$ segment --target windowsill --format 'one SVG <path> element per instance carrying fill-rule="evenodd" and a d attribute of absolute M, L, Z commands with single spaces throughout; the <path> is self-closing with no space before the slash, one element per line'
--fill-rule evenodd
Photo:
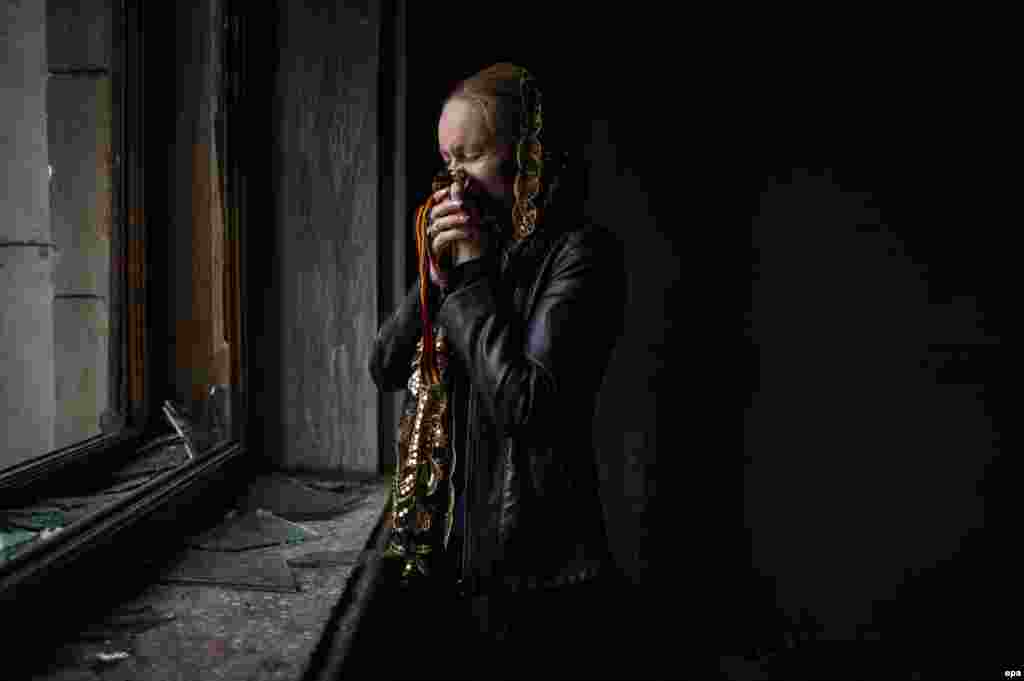
<path fill-rule="evenodd" d="M 301 521 L 301 525 L 320 536 L 305 541 L 237 552 L 250 558 L 262 555 L 290 560 L 315 552 L 352 552 L 363 557 L 359 562 L 311 567 L 290 567 L 300 590 L 286 592 L 164 582 L 152 583 L 130 602 L 116 604 L 121 613 L 138 612 L 147 606 L 167 620 L 141 632 L 115 629 L 97 622 L 93 630 L 62 646 L 52 658 L 62 667 L 39 679 L 64 679 L 69 672 L 103 674 L 117 667 L 118 678 L 149 679 L 303 679 L 340 666 L 380 569 L 369 542 L 379 543 L 384 533 L 375 532 L 383 517 L 391 487 L 380 478 L 366 485 L 367 497 L 362 503 L 329 520 Z"/>
<path fill-rule="evenodd" d="M 196 472 L 218 459 L 221 464 L 244 450 L 236 443 L 225 441 L 203 452 L 200 457 L 190 460 L 180 436 L 168 435 L 152 438 L 142 445 L 138 436 L 123 434 L 113 443 L 121 449 L 108 449 L 106 453 L 112 454 L 113 466 L 99 466 L 91 463 L 101 450 L 93 446 L 111 446 L 111 441 L 103 442 L 96 438 L 73 450 L 60 452 L 67 459 L 77 458 L 79 463 L 89 464 L 88 469 L 74 468 L 52 472 L 49 480 L 37 475 L 36 491 L 23 497 L 31 501 L 17 502 L 17 497 L 10 495 L 15 502 L 0 510 L 0 528 L 8 530 L 19 525 L 18 518 L 36 533 L 34 537 L 0 552 L 0 591 L 17 589 L 17 582 L 54 556 L 74 551 L 85 535 L 95 534 L 115 516 L 131 516 L 137 513 L 129 508 L 149 504 L 167 488 L 179 485 L 182 479 L 194 477 Z M 70 465 L 66 459 L 61 465 Z"/>

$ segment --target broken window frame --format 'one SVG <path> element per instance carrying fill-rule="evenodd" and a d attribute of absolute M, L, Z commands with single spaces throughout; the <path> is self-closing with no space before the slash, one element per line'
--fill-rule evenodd
<path fill-rule="evenodd" d="M 151 282 L 164 273 L 166 253 L 148 237 L 157 227 L 145 209 L 145 197 L 168 188 L 146 187 L 143 176 L 147 161 L 147 142 L 153 151 L 151 164 L 165 164 L 160 145 L 173 141 L 173 131 L 161 130 L 146 122 L 157 108 L 146 98 L 145 66 L 164 57 L 145 47 L 146 26 L 153 32 L 159 20 L 144 14 L 142 0 L 117 0 L 111 63 L 115 116 L 114 145 L 115 162 L 114 215 L 111 244 L 111 408 L 104 421 L 104 433 L 0 471 L 0 497 L 5 508 L 32 504 L 51 495 L 48 491 L 80 476 L 98 477 L 138 458 L 139 452 L 174 432 L 166 414 L 171 403 L 159 400 L 170 388 L 162 375 L 173 353 L 157 319 L 166 304 L 167 288 Z M 234 0 L 214 0 L 218 14 L 210 29 L 217 32 L 221 50 L 217 99 L 225 114 L 217 119 L 218 136 L 227 147 L 220 156 L 225 168 L 220 175 L 225 217 L 223 234 L 211 234 L 211 239 L 222 238 L 225 340 L 231 344 L 231 432 L 204 447 L 201 437 L 191 441 L 193 454 L 183 465 L 156 475 L 126 495 L 67 526 L 45 540 L 35 540 L 0 565 L 0 602 L 6 606 L 32 600 L 27 585 L 40 584 L 58 573 L 95 548 L 103 546 L 124 529 L 187 497 L 191 490 L 217 478 L 245 453 L 244 356 L 244 268 L 241 228 L 245 215 L 244 176 L 233 148 L 243 141 L 230 124 L 233 109 L 246 97 L 243 74 L 246 16 Z"/>

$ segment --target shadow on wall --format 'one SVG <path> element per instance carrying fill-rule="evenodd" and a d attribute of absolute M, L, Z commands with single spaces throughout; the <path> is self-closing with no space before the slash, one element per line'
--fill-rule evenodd
<path fill-rule="evenodd" d="M 908 576 L 954 558 L 967 534 L 983 524 L 983 504 L 976 487 L 995 454 L 992 425 L 979 398 L 980 384 L 939 384 L 931 344 L 992 344 L 978 328 L 978 315 L 970 298 L 955 298 L 947 305 L 930 304 L 925 268 L 913 262 L 904 250 L 905 243 L 879 221 L 885 217 L 868 205 L 869 195 L 843 191 L 827 172 L 819 177 L 795 170 L 791 182 L 770 182 L 761 196 L 760 212 L 753 223 L 753 243 L 759 254 L 752 294 L 752 335 L 759 349 L 759 385 L 745 418 L 745 510 L 756 568 L 776 579 L 778 607 L 793 617 L 804 609 L 819 622 L 821 638 L 851 638 L 873 619 L 874 602 L 895 598 Z"/>
<path fill-rule="evenodd" d="M 617 233 L 626 248 L 627 292 L 625 327 L 608 368 L 597 408 L 594 433 L 611 547 L 620 565 L 636 582 L 649 578 L 650 537 L 649 533 L 650 497 L 654 487 L 653 472 L 657 448 L 657 393 L 654 387 L 667 351 L 665 343 L 671 318 L 666 303 L 669 289 L 678 275 L 678 264 L 672 256 L 672 249 L 659 232 L 642 179 L 632 169 L 624 167 L 616 147 L 614 130 L 609 120 L 593 120 L 591 139 L 583 151 L 589 162 L 587 217 Z"/>

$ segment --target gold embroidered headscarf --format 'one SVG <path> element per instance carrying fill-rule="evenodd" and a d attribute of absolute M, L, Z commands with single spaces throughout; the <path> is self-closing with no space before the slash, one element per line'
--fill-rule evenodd
<path fill-rule="evenodd" d="M 406 582 L 433 574 L 431 563 L 437 549 L 446 544 L 453 524 L 454 490 L 449 482 L 454 462 L 449 448 L 447 369 L 447 347 L 443 329 L 429 316 L 431 292 L 428 228 L 430 212 L 435 203 L 432 195 L 417 211 L 415 225 L 420 281 L 420 304 L 423 333 L 417 344 L 408 385 L 410 397 L 400 419 L 398 434 L 398 466 L 393 480 L 390 543 L 385 555 L 400 560 L 402 579 Z M 519 84 L 521 111 L 518 141 L 515 148 L 516 174 L 513 186 L 515 200 L 511 216 L 512 244 L 525 240 L 536 230 L 553 198 L 567 160 L 566 155 L 546 152 L 541 137 L 543 126 L 542 96 L 534 76 L 525 69 L 500 63 L 490 69 L 512 67 L 520 73 Z M 443 171 L 434 178 L 433 193 L 465 177 Z"/>

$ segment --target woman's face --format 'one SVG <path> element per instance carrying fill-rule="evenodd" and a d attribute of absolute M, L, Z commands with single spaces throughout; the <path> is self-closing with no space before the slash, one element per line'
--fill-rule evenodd
<path fill-rule="evenodd" d="M 501 171 L 502 162 L 511 158 L 511 145 L 498 143 L 489 132 L 482 113 L 475 102 L 460 98 L 453 98 L 445 104 L 438 125 L 439 151 L 444 162 L 449 168 L 460 167 L 470 176 L 469 193 L 486 203 L 491 202 L 509 209 L 513 204 L 513 178 L 503 177 Z"/>

